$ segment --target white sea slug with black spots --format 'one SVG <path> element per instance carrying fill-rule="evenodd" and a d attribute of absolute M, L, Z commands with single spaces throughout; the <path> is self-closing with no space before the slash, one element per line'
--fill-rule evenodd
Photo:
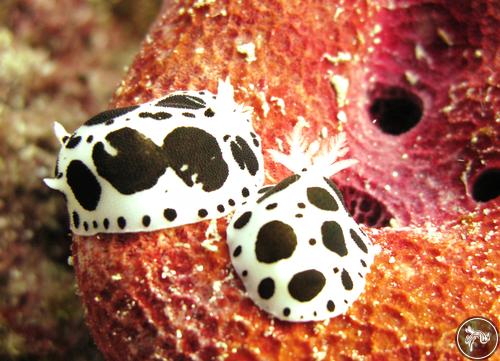
<path fill-rule="evenodd" d="M 208 91 L 177 91 L 144 104 L 105 111 L 93 117 L 71 134 L 67 134 L 61 124 L 55 123 L 55 132 L 62 145 L 57 161 L 54 178 L 44 180 L 48 186 L 65 194 L 70 220 L 70 227 L 74 234 L 91 235 L 101 232 L 112 233 L 150 231 L 182 225 L 225 216 L 252 196 L 262 184 L 264 178 L 263 159 L 260 140 L 252 126 L 252 108 L 243 106 L 234 101 L 233 88 L 229 82 L 220 81 L 216 95 Z"/>
<path fill-rule="evenodd" d="M 290 156 L 274 151 L 270 151 L 274 159 L 295 173 L 274 186 L 263 188 L 261 196 L 237 210 L 227 230 L 228 244 L 232 262 L 250 297 L 260 308 L 281 320 L 299 322 L 324 320 L 344 313 L 363 291 L 366 277 L 377 250 L 346 209 L 341 193 L 329 178 L 337 172 L 354 164 L 354 160 L 336 160 L 347 153 L 344 134 L 339 135 L 323 150 L 317 142 L 306 147 L 300 137 L 301 124 L 295 128 L 292 139 Z"/>

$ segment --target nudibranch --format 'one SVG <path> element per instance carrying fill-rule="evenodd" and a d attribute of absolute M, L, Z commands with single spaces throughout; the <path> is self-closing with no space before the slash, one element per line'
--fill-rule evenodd
<path fill-rule="evenodd" d="M 324 320 L 344 313 L 363 291 L 367 274 L 373 261 L 376 251 L 369 238 L 365 235 L 346 209 L 342 195 L 336 186 L 329 178 L 337 172 L 354 164 L 354 160 L 335 161 L 347 152 L 344 134 L 339 135 L 333 139 L 325 156 L 317 157 L 313 163 L 310 154 L 317 154 L 321 147 L 315 142 L 305 151 L 303 143 L 297 140 L 300 136 L 296 133 L 289 156 L 272 150 L 270 155 L 295 173 L 274 186 L 261 188 L 260 197 L 238 209 L 231 221 L 227 231 L 228 245 L 233 265 L 243 283 L 250 298 L 262 309 L 281 320 L 299 322 Z"/>
<path fill-rule="evenodd" d="M 105 111 L 91 118 L 72 134 L 68 134 L 60 124 L 55 123 L 55 132 L 62 145 L 55 169 L 55 178 L 44 180 L 48 186 L 63 193 L 66 197 L 71 229 L 75 234 L 88 235 L 99 233 L 154 231 L 224 216 L 251 197 L 262 186 L 264 178 L 263 159 L 260 140 L 252 125 L 252 108 L 235 103 L 233 86 L 227 81 L 219 81 L 217 96 L 208 90 L 198 91 L 177 91 L 155 100 L 139 105 Z"/>

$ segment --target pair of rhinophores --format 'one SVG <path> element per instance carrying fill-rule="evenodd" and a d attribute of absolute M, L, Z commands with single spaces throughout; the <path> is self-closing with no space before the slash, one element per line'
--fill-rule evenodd
<path fill-rule="evenodd" d="M 258 306 L 279 319 L 296 322 L 327 319 L 343 313 L 360 295 L 375 254 L 374 246 L 346 210 L 341 193 L 329 178 L 337 172 L 354 164 L 353 160 L 336 160 L 346 154 L 345 139 L 341 134 L 323 147 L 315 141 L 308 147 L 301 140 L 302 125 L 298 123 L 289 141 L 291 148 L 289 156 L 270 149 L 272 157 L 295 173 L 274 186 L 264 186 L 264 166 L 260 139 L 251 125 L 252 109 L 236 103 L 230 81 L 219 81 L 217 95 L 207 91 L 177 91 L 141 105 L 109 110 L 95 116 L 69 135 L 60 124 L 55 123 L 55 132 L 62 145 L 57 161 L 54 178 L 44 180 L 48 186 L 62 192 L 66 197 L 71 229 L 75 234 L 88 235 L 104 232 L 112 233 L 152 231 L 222 217 L 236 210 L 227 230 L 227 239 L 232 262 L 249 295 Z"/>

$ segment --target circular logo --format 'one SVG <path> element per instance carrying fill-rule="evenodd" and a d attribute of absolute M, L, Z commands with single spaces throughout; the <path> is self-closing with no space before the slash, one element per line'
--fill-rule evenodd
<path fill-rule="evenodd" d="M 459 350 L 465 357 L 474 360 L 482 360 L 487 358 L 493 354 L 496 350 L 499 342 L 499 337 L 498 330 L 493 322 L 483 317 L 473 317 L 466 320 L 458 327 L 456 335 L 456 343 Z"/>

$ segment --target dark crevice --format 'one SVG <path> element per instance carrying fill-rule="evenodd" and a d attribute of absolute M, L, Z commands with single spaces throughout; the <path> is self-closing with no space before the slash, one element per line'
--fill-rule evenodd
<path fill-rule="evenodd" d="M 475 178 L 472 188 L 472 196 L 475 201 L 480 202 L 486 202 L 492 200 L 500 195 L 500 168 L 492 168 L 485 170 Z"/>
<path fill-rule="evenodd" d="M 387 86 L 379 84 L 371 94 L 371 102 L 368 110 L 372 121 L 382 132 L 393 135 L 399 135 L 408 131 L 417 125 L 423 114 L 423 102 L 417 95 L 401 87 L 393 86 Z"/>
<path fill-rule="evenodd" d="M 383 203 L 364 192 L 349 186 L 339 186 L 340 189 L 343 194 L 349 212 L 353 217 L 357 223 L 366 225 L 366 226 L 378 228 L 389 226 L 390 220 L 394 217 L 387 209 Z"/>

